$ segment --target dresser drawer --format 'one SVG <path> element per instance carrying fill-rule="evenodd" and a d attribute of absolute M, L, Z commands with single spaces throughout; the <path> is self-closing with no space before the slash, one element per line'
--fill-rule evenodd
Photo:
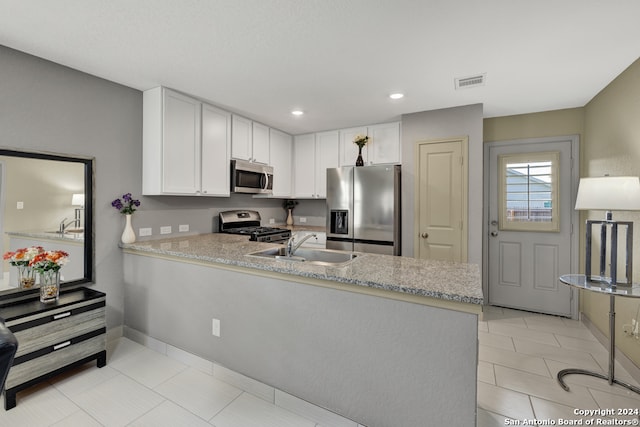
<path fill-rule="evenodd" d="M 71 344 L 47 354 L 46 357 L 38 357 L 13 366 L 10 370 L 6 382 L 6 390 L 49 373 L 77 361 L 93 355 L 105 349 L 106 345 L 106 336 L 103 332 L 101 335 L 86 340 L 75 344 Z"/>
<path fill-rule="evenodd" d="M 106 365 L 106 294 L 84 287 L 67 289 L 61 292 L 57 301 L 49 303 L 41 303 L 38 291 L 17 293 L 4 298 L 0 297 L 0 318 L 18 339 L 18 350 L 7 378 L 4 393 L 6 411 L 16 406 L 16 397 L 18 392 L 48 379 L 72 368 L 95 360 L 99 369 Z"/>
<path fill-rule="evenodd" d="M 105 327 L 105 307 L 101 307 L 93 310 L 79 313 L 74 315 L 69 311 L 58 314 L 55 320 L 33 327 L 21 330 L 14 333 L 19 343 L 18 350 L 16 354 L 17 358 L 43 348 L 63 342 L 74 337 L 80 336 L 92 331 Z"/>

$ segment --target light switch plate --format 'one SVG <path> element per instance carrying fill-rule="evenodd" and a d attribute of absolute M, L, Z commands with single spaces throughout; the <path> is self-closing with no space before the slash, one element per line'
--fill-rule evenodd
<path fill-rule="evenodd" d="M 188 232 L 189 230 L 189 225 L 187 224 L 181 224 L 183 225 L 179 225 L 179 232 Z"/>
<path fill-rule="evenodd" d="M 172 227 L 170 226 L 163 226 L 161 227 L 160 228 L 160 234 L 171 234 L 172 232 Z"/>
<path fill-rule="evenodd" d="M 220 337 L 220 320 L 218 319 L 213 318 L 212 321 L 212 335 L 218 337 Z"/>
<path fill-rule="evenodd" d="M 140 237 L 151 236 L 152 234 L 152 228 L 148 227 L 150 228 L 140 228 L 139 231 L 139 235 Z"/>

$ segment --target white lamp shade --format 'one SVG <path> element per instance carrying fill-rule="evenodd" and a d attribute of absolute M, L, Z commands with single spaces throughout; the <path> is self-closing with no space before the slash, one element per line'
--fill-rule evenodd
<path fill-rule="evenodd" d="M 640 210 L 640 178 L 627 176 L 623 177 L 606 177 L 597 177 L 583 178 L 580 180 L 575 208 L 577 210 L 601 210 L 612 211 L 625 210 L 629 211 Z"/>
<path fill-rule="evenodd" d="M 77 193 L 72 195 L 72 200 L 71 204 L 74 206 L 84 206 L 85 199 L 85 195 L 83 194 L 77 194 Z"/>

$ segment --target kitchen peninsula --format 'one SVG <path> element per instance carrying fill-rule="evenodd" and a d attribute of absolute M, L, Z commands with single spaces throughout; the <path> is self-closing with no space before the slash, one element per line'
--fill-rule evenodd
<path fill-rule="evenodd" d="M 332 267 L 254 257 L 246 254 L 275 246 L 269 243 L 250 242 L 243 235 L 207 234 L 123 245 L 125 282 L 125 324 L 133 329 L 370 427 L 424 425 L 427 419 L 431 425 L 467 426 L 476 424 L 477 324 L 483 301 L 479 266 L 363 253 L 347 265 Z M 220 337 L 212 336 L 212 319 L 220 319 Z"/>

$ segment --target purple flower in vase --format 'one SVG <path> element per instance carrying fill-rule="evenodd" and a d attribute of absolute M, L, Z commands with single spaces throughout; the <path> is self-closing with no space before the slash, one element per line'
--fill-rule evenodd
<path fill-rule="evenodd" d="M 123 214 L 133 214 L 136 210 L 135 208 L 140 206 L 140 201 L 136 199 L 133 199 L 131 193 L 127 193 L 122 196 L 122 200 L 119 198 L 112 201 L 111 205 L 118 210 Z"/>

